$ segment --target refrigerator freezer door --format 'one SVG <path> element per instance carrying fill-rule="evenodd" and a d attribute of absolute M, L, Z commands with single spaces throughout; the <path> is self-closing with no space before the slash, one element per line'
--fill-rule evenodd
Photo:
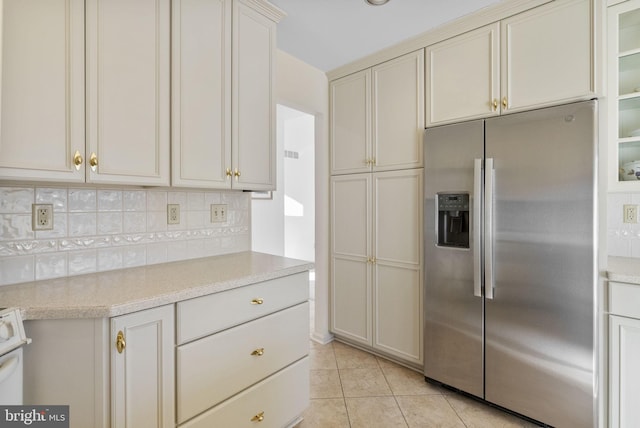
<path fill-rule="evenodd" d="M 594 361 L 595 227 L 596 163 L 595 100 L 486 120 L 486 157 L 494 159 L 494 190 L 493 249 L 494 299 L 485 301 L 485 400 L 551 425 L 559 427 L 594 427 Z"/>
<path fill-rule="evenodd" d="M 474 296 L 474 282 L 475 230 L 470 230 L 469 248 L 437 247 L 436 198 L 438 193 L 469 194 L 470 216 L 475 216 L 474 204 L 479 203 L 474 194 L 474 173 L 475 159 L 483 159 L 484 145 L 483 131 L 484 127 L 482 120 L 460 124 L 431 128 L 425 131 L 425 207 L 425 376 L 454 387 L 479 397 L 483 397 L 482 297 Z M 475 222 L 472 217 L 468 223 L 472 229 Z"/>

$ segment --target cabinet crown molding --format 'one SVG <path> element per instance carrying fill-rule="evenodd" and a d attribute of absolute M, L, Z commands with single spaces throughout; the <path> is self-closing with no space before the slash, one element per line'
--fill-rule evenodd
<path fill-rule="evenodd" d="M 507 0 L 484 8 L 470 14 L 461 17 L 389 47 L 327 72 L 327 77 L 329 81 L 339 78 L 417 50 L 458 35 L 501 20 L 511 16 L 550 2 L 563 0 Z"/>
<path fill-rule="evenodd" d="M 238 0 L 243 3 L 259 12 L 275 22 L 278 23 L 285 17 L 287 16 L 286 12 L 279 8 L 273 4 L 265 0 Z"/>

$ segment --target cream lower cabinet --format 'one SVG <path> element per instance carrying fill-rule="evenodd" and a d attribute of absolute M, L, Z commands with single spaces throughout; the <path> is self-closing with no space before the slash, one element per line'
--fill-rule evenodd
<path fill-rule="evenodd" d="M 595 93 L 593 18 L 594 5 L 591 0 L 574 0 L 549 3 L 489 25 L 426 47 L 427 83 L 426 125 L 430 126 L 518 111 L 592 97 Z"/>
<path fill-rule="evenodd" d="M 174 405 L 175 397 L 174 306 L 169 305 L 121 316 L 111 319 L 111 427 L 155 427 L 169 428 L 175 426 L 175 410 Z"/>
<path fill-rule="evenodd" d="M 422 364 L 422 295 L 422 191 L 423 169 L 413 169 L 378 173 L 335 176 L 331 177 L 331 330 L 338 337 L 418 366 Z"/>
<path fill-rule="evenodd" d="M 309 403 L 309 373 L 293 369 L 291 364 L 308 360 L 309 341 L 308 272 L 304 272 L 254 285 L 177 303 L 178 346 L 177 351 L 177 422 L 182 427 L 249 427 L 258 422 L 263 426 L 282 428 L 296 421 Z M 299 366 L 308 367 L 304 361 Z M 251 385 L 260 385 L 247 390 Z"/>
<path fill-rule="evenodd" d="M 640 367 L 638 363 L 640 359 L 640 286 L 635 284 L 616 283 L 612 281 L 609 285 L 610 310 L 609 321 L 609 428 L 623 428 L 636 426 L 640 418 L 640 409 L 637 404 L 640 393 Z"/>
<path fill-rule="evenodd" d="M 330 86 L 331 154 L 331 174 L 339 174 L 414 168 L 422 166 L 422 136 L 424 128 L 424 52 L 420 50 L 331 82 Z"/>
<path fill-rule="evenodd" d="M 24 403 L 35 405 L 56 403 L 70 405 L 70 428 L 97 428 L 242 427 L 261 426 L 283 428 L 297 424 L 309 402 L 309 334 L 308 271 L 300 273 L 256 283 L 213 294 L 111 318 L 86 318 L 25 321 L 25 332 L 33 341 L 24 351 Z"/>

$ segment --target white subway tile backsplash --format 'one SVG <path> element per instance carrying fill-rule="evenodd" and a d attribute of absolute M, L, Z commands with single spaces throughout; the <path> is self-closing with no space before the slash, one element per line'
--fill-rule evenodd
<path fill-rule="evenodd" d="M 55 253 L 51 254 L 39 254 L 35 256 L 35 279 L 37 280 L 55 278 L 67 276 L 68 272 L 68 264 L 67 253 Z"/>
<path fill-rule="evenodd" d="M 123 207 L 122 196 L 122 191 L 118 190 L 97 190 L 97 203 L 98 211 L 122 211 Z"/>
<path fill-rule="evenodd" d="M 0 214 L 0 241 L 34 239 L 35 235 L 32 229 L 32 218 L 31 214 Z"/>
<path fill-rule="evenodd" d="M 167 245 L 164 241 L 160 243 L 156 243 L 147 245 L 147 264 L 154 264 L 167 262 Z"/>
<path fill-rule="evenodd" d="M 123 211 L 146 211 L 146 191 L 123 191 Z"/>
<path fill-rule="evenodd" d="M 97 231 L 98 235 L 122 234 L 123 230 L 123 213 L 120 211 L 116 212 L 97 212 Z"/>
<path fill-rule="evenodd" d="M 99 249 L 97 252 L 97 270 L 102 271 L 119 269 L 123 268 L 123 251 L 122 247 L 117 247 L 113 248 L 109 248 Z"/>
<path fill-rule="evenodd" d="M 162 211 L 166 212 L 167 206 L 167 192 L 155 191 L 149 191 L 147 194 L 147 211 Z"/>
<path fill-rule="evenodd" d="M 0 285 L 81 274 L 242 251 L 250 249 L 250 234 L 248 193 L 228 191 L 167 191 L 159 190 L 34 187 L 0 187 Z M 34 202 L 54 204 L 54 230 L 35 232 L 31 231 L 31 206 Z M 209 223 L 210 203 L 227 203 L 230 210 L 227 223 Z M 178 203 L 181 207 L 181 223 L 167 227 L 166 203 Z"/>
<path fill-rule="evenodd" d="M 68 189 L 68 212 L 89 212 L 97 210 L 97 195 L 95 189 Z"/>
<path fill-rule="evenodd" d="M 70 237 L 85 236 L 89 236 L 96 235 L 97 231 L 97 216 L 96 212 L 92 212 L 88 213 L 68 213 L 68 229 Z"/>
<path fill-rule="evenodd" d="M 68 269 L 69 275 L 75 275 L 96 272 L 97 270 L 97 250 L 84 250 L 82 251 L 73 251 L 68 253 Z"/>
<path fill-rule="evenodd" d="M 188 197 L 188 211 L 201 211 L 205 209 L 204 202 L 204 192 L 189 192 Z"/>
<path fill-rule="evenodd" d="M 34 189 L 28 188 L 0 187 L 0 213 L 31 213 L 32 205 L 34 202 Z"/>
<path fill-rule="evenodd" d="M 63 238 L 67 236 L 67 213 L 63 211 L 56 211 L 54 207 L 54 211 L 53 218 L 54 226 L 52 230 L 35 231 L 35 236 L 37 239 L 52 238 Z"/>
<path fill-rule="evenodd" d="M 141 233 L 146 231 L 146 213 L 142 212 L 123 212 L 123 233 Z"/>
<path fill-rule="evenodd" d="M 23 256 L 0 258 L 0 284 L 4 285 L 32 281 L 35 279 L 35 256 L 31 255 L 27 256 Z"/>
<path fill-rule="evenodd" d="M 178 204 L 181 206 L 181 210 L 186 210 L 187 208 L 187 193 L 185 192 L 177 192 L 169 191 L 167 197 L 167 203 L 170 204 Z"/>
<path fill-rule="evenodd" d="M 142 266 L 146 264 L 146 258 L 147 260 L 146 251 L 146 245 L 135 245 L 137 246 L 123 247 L 123 267 L 133 267 Z"/>
<path fill-rule="evenodd" d="M 158 232 L 167 230 L 167 215 L 166 210 L 164 211 L 147 212 L 147 220 L 146 218 L 147 226 L 147 231 L 152 232 Z"/>
<path fill-rule="evenodd" d="M 640 224 L 631 224 L 623 223 L 623 208 L 625 204 L 633 204 L 640 205 L 640 194 L 624 193 L 611 193 L 607 195 L 607 224 L 608 254 L 612 256 L 631 257 L 640 257 Z"/>
<path fill-rule="evenodd" d="M 35 188 L 35 203 L 43 203 L 52 204 L 55 213 L 67 211 L 67 189 L 49 188 Z"/>

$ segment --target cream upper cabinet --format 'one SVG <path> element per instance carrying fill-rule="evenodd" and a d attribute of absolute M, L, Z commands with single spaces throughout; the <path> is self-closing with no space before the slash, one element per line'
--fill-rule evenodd
<path fill-rule="evenodd" d="M 276 23 L 283 17 L 283 13 L 269 3 L 255 0 L 234 0 L 233 7 L 232 44 L 233 48 L 232 67 L 232 158 L 233 188 L 251 190 L 274 190 L 276 185 L 275 106 L 273 93 L 274 67 L 276 44 Z"/>
<path fill-rule="evenodd" d="M 170 40 L 170 0 L 111 0 L 86 0 L 87 77 L 86 103 L 88 181 L 93 182 L 150 185 L 169 185 L 169 180 Z"/>
<path fill-rule="evenodd" d="M 0 3 L 1 45 L 0 76 L 0 179 L 74 181 L 83 182 L 85 177 L 83 161 L 85 156 L 84 61 L 84 0 L 5 0 Z"/>
<path fill-rule="evenodd" d="M 219 188 L 229 188 L 232 182 L 226 172 L 231 166 L 231 0 L 172 0 L 172 109 L 171 113 L 172 129 L 172 186 Z"/>
<path fill-rule="evenodd" d="M 423 363 L 422 350 L 422 213 L 423 169 L 416 169 L 333 176 L 331 182 L 331 329 L 334 334 L 349 341 L 363 345 L 418 366 Z"/>
<path fill-rule="evenodd" d="M 111 422 L 111 427 L 142 427 L 175 428 L 175 363 L 174 336 L 175 326 L 173 305 L 168 305 L 116 317 L 111 319 Z"/>
<path fill-rule="evenodd" d="M 485 117 L 500 114 L 500 57 L 499 53 L 500 41 L 500 27 L 498 22 L 436 44 L 426 48 L 426 67 L 427 71 L 426 96 L 427 101 L 426 112 L 428 125 Z"/>
<path fill-rule="evenodd" d="M 420 50 L 331 82 L 330 86 L 331 146 L 331 174 L 337 174 L 415 168 L 422 166 L 422 133 L 424 129 L 424 52 Z"/>
<path fill-rule="evenodd" d="M 589 98 L 595 95 L 594 51 L 593 34 L 593 5 L 591 0 L 571 0 L 546 4 L 495 23 L 427 47 L 427 126 L 520 111 L 570 101 Z"/>
<path fill-rule="evenodd" d="M 608 72 L 608 101 L 609 169 L 609 191 L 637 191 L 640 187 L 640 0 L 631 0 L 608 8 L 608 54 L 607 58 Z"/>

